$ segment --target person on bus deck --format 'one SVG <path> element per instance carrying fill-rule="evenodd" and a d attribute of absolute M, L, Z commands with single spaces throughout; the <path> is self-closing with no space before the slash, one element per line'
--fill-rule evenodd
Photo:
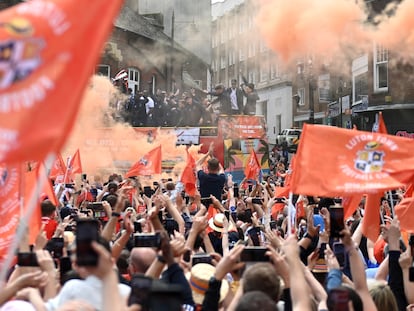
<path fill-rule="evenodd" d="M 214 157 L 214 143 L 212 142 L 209 147 L 208 153 L 200 158 L 196 163 L 197 176 L 199 181 L 200 191 L 201 198 L 210 198 L 210 194 L 214 196 L 219 200 L 221 200 L 222 191 L 226 181 L 226 178 L 224 173 L 224 169 L 218 159 Z M 209 155 L 211 157 L 207 163 L 207 167 L 208 173 L 203 172 L 203 164 Z"/>

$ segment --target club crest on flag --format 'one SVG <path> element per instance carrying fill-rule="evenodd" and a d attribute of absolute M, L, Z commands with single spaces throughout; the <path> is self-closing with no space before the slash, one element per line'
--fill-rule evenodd
<path fill-rule="evenodd" d="M 384 151 L 376 150 L 370 150 L 377 142 L 372 142 L 365 145 L 365 150 L 357 152 L 357 157 L 355 161 L 355 168 L 360 171 L 364 173 L 376 173 L 381 172 L 384 165 L 384 161 L 385 153 Z"/>
<path fill-rule="evenodd" d="M 141 164 L 144 166 L 150 166 L 151 164 L 151 163 L 146 157 L 142 157 L 139 162 Z"/>
<path fill-rule="evenodd" d="M 15 18 L 0 25 L 0 32 L 2 28 L 12 35 L 15 39 L 0 42 L 0 89 L 8 88 L 13 83 L 24 79 L 40 66 L 42 62 L 40 55 L 40 51 L 44 48 L 44 41 L 38 38 L 29 37 L 33 32 L 33 28 L 29 20 L 22 18 Z"/>

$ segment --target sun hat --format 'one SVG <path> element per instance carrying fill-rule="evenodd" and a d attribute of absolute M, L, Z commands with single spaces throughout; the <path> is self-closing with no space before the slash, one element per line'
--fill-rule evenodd
<path fill-rule="evenodd" d="M 206 292 L 209 287 L 209 281 L 214 275 L 215 271 L 215 267 L 209 264 L 205 263 L 199 263 L 191 268 L 191 272 L 187 273 L 187 277 L 193 296 L 195 303 L 200 305 L 203 303 L 204 297 Z M 223 280 L 221 284 L 220 293 L 220 297 L 219 301 L 222 302 L 227 295 L 229 290 L 229 285 L 227 280 Z"/>
<path fill-rule="evenodd" d="M 215 231 L 219 232 L 223 232 L 223 230 L 224 224 L 223 226 L 225 215 L 222 213 L 217 213 L 215 216 L 209 219 L 209 227 Z"/>

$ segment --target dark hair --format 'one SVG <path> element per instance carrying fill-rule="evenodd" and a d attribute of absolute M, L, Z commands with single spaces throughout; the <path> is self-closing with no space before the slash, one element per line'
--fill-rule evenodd
<path fill-rule="evenodd" d="M 113 209 L 114 208 L 117 202 L 118 198 L 116 195 L 115 195 L 109 194 L 111 195 L 107 195 L 105 199 L 110 205 Z"/>
<path fill-rule="evenodd" d="M 42 217 L 47 217 L 53 214 L 56 210 L 56 206 L 49 200 L 45 200 L 41 202 L 41 213 Z"/>
<path fill-rule="evenodd" d="M 209 171 L 213 171 L 213 172 L 218 170 L 219 168 L 219 163 L 218 159 L 214 158 L 213 158 L 209 160 L 208 161 L 208 169 Z"/>

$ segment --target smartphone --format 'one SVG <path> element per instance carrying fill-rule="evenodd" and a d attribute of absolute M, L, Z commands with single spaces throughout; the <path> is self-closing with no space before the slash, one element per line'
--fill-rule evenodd
<path fill-rule="evenodd" d="M 192 258 L 192 266 L 197 265 L 195 264 L 203 263 L 212 264 L 212 258 L 210 254 L 202 253 L 197 253 L 199 254 L 194 254 Z"/>
<path fill-rule="evenodd" d="M 254 185 L 250 184 L 248 186 L 248 190 L 249 194 L 252 192 L 253 186 Z"/>
<path fill-rule="evenodd" d="M 99 237 L 99 224 L 97 220 L 93 219 L 78 219 L 76 227 L 76 261 L 78 266 L 96 266 L 98 262 L 98 256 L 94 249 L 93 249 L 91 245 L 92 241 L 98 241 Z"/>
<path fill-rule="evenodd" d="M 150 198 L 152 196 L 153 192 L 150 186 L 144 186 L 143 193 L 144 191 L 144 195 Z"/>
<path fill-rule="evenodd" d="M 275 200 L 275 203 L 284 203 L 285 201 L 285 199 L 283 198 L 275 198 L 274 202 Z"/>
<path fill-rule="evenodd" d="M 253 245 L 256 246 L 260 246 L 260 240 L 259 238 L 260 230 L 259 230 L 256 228 L 251 228 L 247 233 L 252 241 Z"/>
<path fill-rule="evenodd" d="M 85 182 L 87 181 L 87 175 L 88 174 L 84 173 L 82 175 L 82 181 Z"/>
<path fill-rule="evenodd" d="M 65 184 L 65 188 L 75 189 L 74 188 L 74 184 Z"/>
<path fill-rule="evenodd" d="M 345 259 L 346 257 L 345 248 L 344 244 L 343 244 L 339 242 L 335 242 L 333 245 L 333 251 L 341 268 L 343 268 L 345 265 Z"/>
<path fill-rule="evenodd" d="M 177 222 L 172 218 L 166 218 L 164 222 L 164 227 L 166 231 L 167 231 L 169 235 L 172 234 L 174 234 L 174 231 L 179 231 L 179 227 Z"/>
<path fill-rule="evenodd" d="M 318 259 L 321 259 L 325 258 L 326 243 L 321 243 L 319 250 L 319 254 Z"/>
<path fill-rule="evenodd" d="M 335 288 L 330 291 L 328 301 L 329 310 L 340 311 L 347 311 L 349 310 L 348 306 L 349 300 L 349 293 L 346 289 L 336 288 Z"/>
<path fill-rule="evenodd" d="M 201 198 L 201 202 L 207 209 L 212 203 L 213 205 L 212 201 L 213 200 L 209 197 L 207 198 Z"/>
<path fill-rule="evenodd" d="M 183 256 L 183 260 L 188 263 L 190 262 L 191 258 L 191 252 L 192 254 L 191 250 L 188 250 L 184 252 Z"/>
<path fill-rule="evenodd" d="M 270 221 L 270 229 L 275 230 L 277 229 L 277 222 L 275 221 Z"/>
<path fill-rule="evenodd" d="M 330 214 L 331 233 L 331 237 L 336 238 L 340 237 L 341 236 L 340 232 L 344 229 L 344 212 L 343 207 L 333 207 L 331 206 L 329 210 Z"/>
<path fill-rule="evenodd" d="M 316 204 L 316 203 L 313 196 L 307 196 L 308 203 L 309 205 L 313 205 Z"/>
<path fill-rule="evenodd" d="M 239 188 L 237 183 L 234 183 L 233 186 L 233 190 L 234 198 L 238 198 L 239 196 Z"/>
<path fill-rule="evenodd" d="M 414 261 L 414 234 L 411 234 L 409 238 L 409 245 L 411 249 L 412 263 L 413 265 Z M 409 280 L 410 282 L 414 282 L 414 266 L 411 266 L 409 269 Z"/>
<path fill-rule="evenodd" d="M 131 289 L 130 295 L 128 301 L 129 306 L 133 304 L 139 304 L 143 310 L 149 310 L 149 297 L 153 280 L 149 277 L 140 274 L 138 275 L 133 275 L 131 281 L 130 285 Z"/>
<path fill-rule="evenodd" d="M 135 247 L 153 247 L 158 249 L 160 246 L 161 242 L 161 238 L 159 233 L 151 234 L 147 234 L 137 233 L 139 234 L 134 234 L 134 243 Z"/>
<path fill-rule="evenodd" d="M 35 267 L 39 266 L 37 259 L 36 253 L 32 252 L 19 252 L 17 255 L 17 264 L 22 267 Z"/>
<path fill-rule="evenodd" d="M 60 259 L 63 255 L 64 239 L 62 238 L 56 237 L 52 237 L 50 241 L 52 245 L 51 246 L 51 247 L 53 258 Z"/>
<path fill-rule="evenodd" d="M 102 202 L 94 202 L 88 204 L 88 209 L 91 209 L 93 212 L 93 217 L 96 218 L 103 218 L 107 217 L 107 215 L 104 208 L 102 204 Z"/>
<path fill-rule="evenodd" d="M 142 231 L 142 227 L 140 222 L 136 221 L 134 223 L 134 232 L 141 233 Z"/>
<path fill-rule="evenodd" d="M 270 258 L 265 254 L 269 250 L 265 247 L 245 247 L 241 254 L 240 259 L 243 262 L 269 262 Z"/>
<path fill-rule="evenodd" d="M 263 204 L 263 202 L 262 198 L 252 198 L 252 203 L 255 204 Z"/>

